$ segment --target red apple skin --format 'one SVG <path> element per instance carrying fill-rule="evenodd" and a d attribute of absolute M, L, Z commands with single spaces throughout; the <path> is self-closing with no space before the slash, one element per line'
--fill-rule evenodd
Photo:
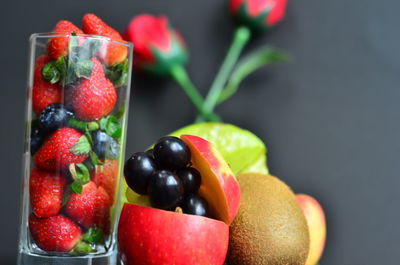
<path fill-rule="evenodd" d="M 191 157 L 192 166 L 197 169 L 202 175 L 202 183 L 198 193 L 208 202 L 210 210 L 213 216 L 229 225 L 232 223 L 239 209 L 240 203 L 240 186 L 235 176 L 227 163 L 220 153 L 215 149 L 211 143 L 199 137 L 190 135 L 181 135 L 180 137 L 188 146 L 191 152 L 192 158 Z"/>
<path fill-rule="evenodd" d="M 326 221 L 324 212 L 322 207 L 317 200 L 312 197 L 308 195 L 302 194 L 297 194 L 296 197 L 297 200 L 304 213 L 309 228 L 310 240 L 310 247 L 308 257 L 305 265 L 316 265 L 322 256 L 325 245 L 326 237 Z"/>
<path fill-rule="evenodd" d="M 125 265 L 223 265 L 227 252 L 229 237 L 229 227 L 223 222 L 204 217 L 173 212 L 125 203 L 120 218 L 118 232 L 118 239 L 120 256 Z"/>

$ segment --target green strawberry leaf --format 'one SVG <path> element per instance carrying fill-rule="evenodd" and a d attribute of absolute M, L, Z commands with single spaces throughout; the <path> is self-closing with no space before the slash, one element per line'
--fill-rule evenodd
<path fill-rule="evenodd" d="M 122 134 L 122 130 L 118 122 L 118 118 L 113 115 L 109 115 L 100 119 L 99 123 L 100 127 L 101 130 L 105 132 L 109 135 L 114 138 L 120 138 Z"/>
<path fill-rule="evenodd" d="M 84 234 L 82 239 L 87 242 L 90 243 L 99 243 L 103 241 L 104 235 L 102 230 L 98 228 L 89 228 L 88 232 L 87 232 Z"/>
<path fill-rule="evenodd" d="M 90 180 L 90 173 L 87 167 L 82 163 L 78 163 L 80 164 L 76 164 L 77 170 L 76 169 L 77 176 L 76 174 L 77 178 L 74 180 L 78 180 L 82 183 L 85 184 L 89 182 Z"/>
<path fill-rule="evenodd" d="M 55 64 L 55 62 L 51 62 L 44 65 L 41 71 L 43 80 L 44 80 L 53 84 L 57 83 L 60 80 L 61 76 L 61 75 Z"/>
<path fill-rule="evenodd" d="M 69 186 L 71 191 L 75 193 L 80 194 L 82 193 L 82 186 L 90 181 L 90 173 L 86 165 L 82 163 L 78 163 L 80 164 L 70 164 L 69 167 L 69 171 L 73 180 L 74 180 Z"/>
<path fill-rule="evenodd" d="M 266 163 L 266 146 L 259 138 L 249 131 L 240 128 L 233 125 L 220 123 L 203 123 L 199 124 L 190 125 L 172 133 L 173 136 L 179 136 L 183 134 L 195 135 L 210 141 L 225 159 L 230 166 L 234 174 L 242 173 L 251 171 L 255 173 L 259 173 L 268 174 L 268 169 Z"/>
<path fill-rule="evenodd" d="M 96 252 L 96 249 L 92 247 L 89 243 L 85 242 L 80 242 L 73 248 L 72 253 L 83 254 Z"/>
<path fill-rule="evenodd" d="M 115 87 L 119 87 L 127 84 L 128 79 L 129 63 L 128 59 L 125 59 L 124 61 L 120 63 L 107 68 L 105 71 L 106 73 L 106 77 L 111 80 Z"/>
<path fill-rule="evenodd" d="M 92 164 L 95 165 L 103 165 L 103 162 L 99 160 L 99 159 L 96 153 L 92 151 L 89 154 L 90 159 Z"/>
<path fill-rule="evenodd" d="M 84 60 L 82 61 L 78 61 L 75 65 L 75 73 L 77 78 L 84 78 L 89 79 L 91 75 L 93 66 L 93 64 L 91 60 Z"/>
<path fill-rule="evenodd" d="M 100 128 L 98 123 L 96 121 L 86 122 L 78 120 L 71 118 L 68 122 L 68 126 L 84 132 L 88 131 L 86 130 L 93 131 L 97 130 Z"/>
<path fill-rule="evenodd" d="M 82 184 L 78 183 L 80 182 L 75 181 L 74 182 L 69 185 L 71 186 L 69 186 L 71 191 L 77 194 L 81 194 L 82 192 Z"/>
<path fill-rule="evenodd" d="M 87 154 L 89 153 L 91 149 L 91 145 L 89 140 L 86 135 L 82 135 L 78 141 L 74 145 L 70 150 L 71 153 L 78 156 L 82 155 Z"/>

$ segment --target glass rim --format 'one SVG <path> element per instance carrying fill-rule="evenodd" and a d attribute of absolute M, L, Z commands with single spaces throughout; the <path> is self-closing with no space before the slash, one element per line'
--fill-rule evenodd
<path fill-rule="evenodd" d="M 83 37 L 89 39 L 98 39 L 107 41 L 126 46 L 131 48 L 133 45 L 131 42 L 127 41 L 118 41 L 105 36 L 90 34 L 82 34 L 78 35 L 74 35 L 79 37 Z M 35 39 L 41 38 L 46 39 L 44 38 L 64 37 L 69 37 L 74 36 L 71 34 L 62 34 L 51 32 L 47 32 L 43 33 L 34 33 L 30 35 L 30 40 Z"/>

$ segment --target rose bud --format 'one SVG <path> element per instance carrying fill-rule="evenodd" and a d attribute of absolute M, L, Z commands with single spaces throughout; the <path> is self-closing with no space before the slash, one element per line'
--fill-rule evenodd
<path fill-rule="evenodd" d="M 141 70 L 155 74 L 166 76 L 171 73 L 171 69 L 175 66 L 183 66 L 186 62 L 188 58 L 186 47 L 183 40 L 177 31 L 172 28 L 165 16 L 161 16 L 157 17 L 145 14 L 143 14 L 132 19 L 127 28 L 124 35 L 125 40 L 132 42 L 134 45 L 134 68 L 137 70 Z"/>
<path fill-rule="evenodd" d="M 272 27 L 284 18 L 285 12 L 287 4 L 287 0 L 229 0 L 229 11 L 240 23 L 253 29 L 267 29 Z"/>

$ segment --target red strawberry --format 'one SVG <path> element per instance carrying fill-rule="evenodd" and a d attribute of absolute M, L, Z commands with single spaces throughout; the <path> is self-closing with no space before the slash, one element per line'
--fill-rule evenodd
<path fill-rule="evenodd" d="M 120 34 L 116 30 L 109 26 L 102 20 L 94 14 L 86 14 L 83 18 L 83 29 L 85 33 L 103 36 L 119 42 L 125 42 Z M 103 62 L 104 62 L 108 65 L 116 64 L 122 62 L 127 56 L 128 51 L 127 46 L 114 42 L 108 42 L 103 45 L 99 52 L 99 55 Z"/>
<path fill-rule="evenodd" d="M 29 218 L 29 227 L 32 237 L 35 242 L 42 250 L 47 251 L 69 252 L 77 243 L 79 243 L 82 235 L 81 228 L 72 221 L 66 217 L 62 215 L 58 215 L 46 218 L 38 218 L 32 214 Z"/>
<path fill-rule="evenodd" d="M 96 168 L 92 176 L 92 180 L 97 184 L 97 186 L 103 187 L 104 189 L 108 194 L 110 198 L 111 204 L 114 202 L 115 191 L 118 174 L 118 164 L 116 160 L 105 160 L 104 164 L 96 166 Z"/>
<path fill-rule="evenodd" d="M 49 59 L 45 56 L 41 56 L 36 59 L 34 74 L 34 78 L 32 92 L 32 107 L 35 113 L 38 114 L 48 105 L 54 103 L 60 103 L 62 98 L 62 91 L 58 84 L 52 84 L 43 80 L 41 71 L 43 66 L 49 62 Z"/>
<path fill-rule="evenodd" d="M 91 75 L 89 79 L 82 79 L 73 90 L 70 96 L 70 101 L 77 117 L 80 119 L 87 121 L 100 119 L 100 118 L 109 114 L 114 107 L 117 99 L 117 96 L 115 88 L 111 81 L 105 77 L 102 65 L 97 58 L 92 58 L 93 67 Z"/>
<path fill-rule="evenodd" d="M 110 201 L 108 195 L 103 188 L 99 187 L 98 189 L 94 182 L 90 181 L 88 184 L 83 185 L 81 194 L 71 193 L 68 201 L 65 207 L 66 214 L 78 223 L 87 228 L 94 226 L 104 229 L 108 227 L 109 217 Z"/>
<path fill-rule="evenodd" d="M 50 172 L 34 168 L 31 170 L 29 182 L 30 192 L 30 199 L 33 212 L 36 216 L 40 218 L 53 216 L 58 214 L 61 208 L 62 204 L 62 199 L 65 186 L 66 180 L 63 176 L 58 173 Z"/>
<path fill-rule="evenodd" d="M 83 134 L 76 130 L 71 128 L 61 128 L 48 137 L 34 156 L 33 159 L 35 164 L 42 169 L 55 170 L 59 169 L 60 170 L 67 168 L 69 164 L 74 163 L 81 163 L 88 157 L 88 153 L 90 150 L 90 145 L 87 138 Z M 80 144 L 76 145 L 79 140 Z"/>
<path fill-rule="evenodd" d="M 67 55 L 68 51 L 69 38 L 64 36 L 59 36 L 61 37 L 54 37 L 50 39 L 47 45 L 47 49 L 48 55 L 51 59 L 55 60 L 61 56 Z M 83 31 L 76 26 L 71 22 L 66 20 L 62 20 L 57 23 L 52 32 L 57 34 L 64 35 L 69 35 L 73 33 L 75 33 L 78 35 L 84 35 Z"/>
<path fill-rule="evenodd" d="M 103 187 L 99 187 L 96 196 L 97 196 L 96 207 L 94 218 L 94 223 L 96 227 L 101 228 L 104 234 L 109 234 L 110 230 L 110 209 L 112 202 L 108 194 L 104 188 Z"/>

